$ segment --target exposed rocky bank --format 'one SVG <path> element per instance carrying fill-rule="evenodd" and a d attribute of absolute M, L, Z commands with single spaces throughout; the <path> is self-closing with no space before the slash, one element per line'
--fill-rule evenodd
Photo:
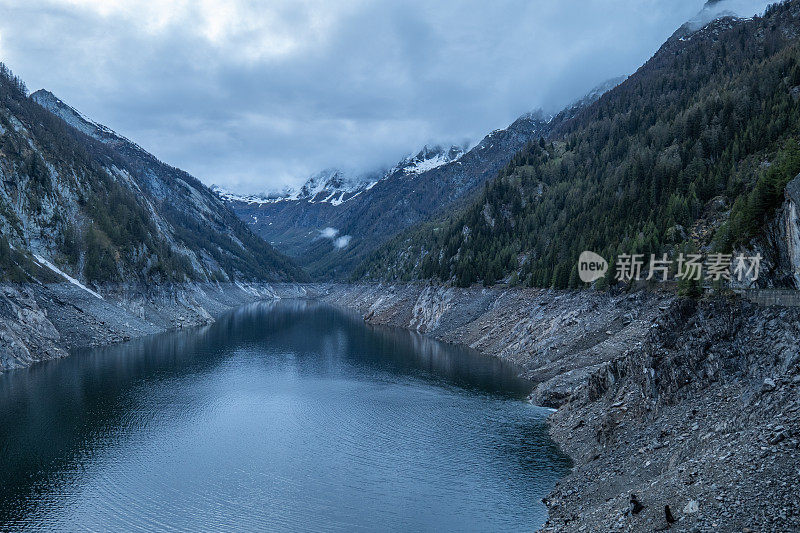
<path fill-rule="evenodd" d="M 574 460 L 574 471 L 557 485 L 546 501 L 550 517 L 543 531 L 800 531 L 800 308 L 760 307 L 739 299 L 681 300 L 671 295 L 643 292 L 623 295 L 539 290 L 459 289 L 430 286 L 337 285 L 315 288 L 322 300 L 361 312 L 368 322 L 411 328 L 447 342 L 460 343 L 516 363 L 537 384 L 531 401 L 558 409 L 551 417 L 551 435 Z"/>
<path fill-rule="evenodd" d="M 551 417 L 551 434 L 574 461 L 574 469 L 546 499 L 550 517 L 543 531 L 800 531 L 800 308 L 760 307 L 739 299 L 682 300 L 669 293 L 610 294 L 523 289 L 464 289 L 418 285 L 193 284 L 156 286 L 112 285 L 101 288 L 102 299 L 70 283 L 46 285 L 0 284 L 0 372 L 67 355 L 71 348 L 114 343 L 171 329 L 206 324 L 225 311 L 259 299 L 309 297 L 360 312 L 368 323 L 410 328 L 446 342 L 459 343 L 515 363 L 536 384 L 530 401 L 557 409 Z"/>
<path fill-rule="evenodd" d="M 253 301 L 283 297 L 301 297 L 305 295 L 305 287 L 293 284 L 195 283 L 149 286 L 130 284 L 111 284 L 101 288 L 99 297 L 73 284 L 68 283 L 48 284 L 32 284 L 0 284 L 0 372 L 66 356 L 72 348 L 112 344 L 172 329 L 208 324 L 223 312 Z"/>

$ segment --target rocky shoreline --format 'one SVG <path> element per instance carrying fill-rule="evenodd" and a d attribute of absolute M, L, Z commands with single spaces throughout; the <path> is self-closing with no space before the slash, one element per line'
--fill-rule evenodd
<path fill-rule="evenodd" d="M 304 286 L 293 284 L 244 283 L 192 283 L 149 286 L 130 284 L 111 284 L 101 287 L 98 294 L 70 283 L 32 284 L 0 284 L 0 372 L 66 356 L 74 348 L 112 344 L 169 330 L 208 324 L 217 316 L 233 308 L 258 300 L 285 297 L 302 297 L 306 294 Z"/>
<path fill-rule="evenodd" d="M 718 297 L 697 302 L 649 292 L 616 295 L 524 289 L 463 289 L 415 285 L 336 285 L 317 287 L 318 299 L 362 313 L 367 322 L 411 328 L 443 341 L 463 344 L 518 364 L 526 376 L 538 383 L 531 398 L 534 403 L 558 408 L 551 418 L 551 435 L 574 460 L 574 471 L 559 483 L 545 501 L 550 516 L 542 531 L 800 531 L 800 500 L 797 496 L 800 460 L 800 308 L 760 307 L 740 299 Z"/>
<path fill-rule="evenodd" d="M 715 298 L 699 301 L 677 299 L 673 294 L 643 291 L 618 294 L 521 289 L 461 289 L 434 285 L 346 284 L 187 284 L 160 286 L 112 285 L 100 288 L 101 299 L 74 284 L 0 284 L 0 372 L 67 355 L 72 348 L 109 344 L 172 329 L 206 324 L 225 311 L 260 299 L 311 298 L 360 313 L 368 323 L 410 328 L 445 342 L 461 344 L 514 363 L 536 384 L 530 401 L 556 409 L 549 420 L 552 437 L 575 462 L 572 473 L 559 482 L 545 501 L 550 516 L 542 531 L 800 531 L 800 498 L 796 497 L 800 472 L 800 308 L 760 307 L 737 298 Z"/>

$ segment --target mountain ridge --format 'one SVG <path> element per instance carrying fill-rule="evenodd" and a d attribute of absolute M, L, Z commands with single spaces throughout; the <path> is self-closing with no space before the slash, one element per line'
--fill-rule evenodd
<path fill-rule="evenodd" d="M 303 184 L 297 187 L 286 187 L 281 192 L 274 191 L 255 194 L 238 194 L 214 184 L 210 187 L 222 200 L 229 202 L 240 202 L 250 204 L 265 204 L 292 201 L 306 201 L 310 203 L 330 203 L 335 206 L 347 201 L 361 193 L 374 187 L 378 182 L 400 174 L 409 176 L 428 171 L 456 160 L 465 153 L 466 145 L 462 146 L 453 145 L 448 148 L 438 145 L 425 145 L 422 149 L 403 158 L 388 170 L 380 169 L 359 173 L 349 173 L 337 168 L 328 168 L 311 175 Z"/>

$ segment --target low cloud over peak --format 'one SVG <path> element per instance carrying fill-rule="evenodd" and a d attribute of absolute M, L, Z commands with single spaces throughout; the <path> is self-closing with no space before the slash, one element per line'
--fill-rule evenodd
<path fill-rule="evenodd" d="M 552 109 L 567 103 L 606 78 L 635 71 L 677 27 L 700 12 L 704 1 L 622 0 L 614 3 L 598 0 L 511 0 L 502 4 L 481 2 L 278 0 L 265 3 L 243 0 L 164 1 L 32 0 L 24 3 L 0 0 L 0 57 L 34 89 L 44 87 L 95 120 L 113 128 L 171 164 L 182 167 L 207 183 L 216 183 L 239 192 L 254 192 L 300 182 L 312 172 L 329 167 L 364 169 L 389 165 L 424 143 L 460 143 L 465 139 L 477 140 L 491 130 L 505 126 L 522 113 L 541 107 Z M 768 2 L 725 0 L 721 4 L 747 3 L 746 9 L 761 10 Z"/>

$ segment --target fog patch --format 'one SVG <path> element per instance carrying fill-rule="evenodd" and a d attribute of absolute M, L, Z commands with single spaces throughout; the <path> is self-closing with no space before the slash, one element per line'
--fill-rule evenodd
<path fill-rule="evenodd" d="M 333 245 L 337 249 L 343 249 L 347 247 L 351 241 L 352 237 L 351 235 L 345 235 L 339 236 L 340 231 L 336 228 L 331 227 L 327 227 L 319 231 L 319 238 L 331 240 Z"/>
<path fill-rule="evenodd" d="M 349 244 L 353 236 L 348 235 L 344 235 L 335 239 L 333 242 L 334 246 L 338 249 L 346 248 Z"/>
<path fill-rule="evenodd" d="M 320 237 L 323 238 L 329 239 L 333 239 L 339 234 L 339 230 L 335 228 L 331 227 L 327 227 L 322 230 L 320 230 Z"/>

